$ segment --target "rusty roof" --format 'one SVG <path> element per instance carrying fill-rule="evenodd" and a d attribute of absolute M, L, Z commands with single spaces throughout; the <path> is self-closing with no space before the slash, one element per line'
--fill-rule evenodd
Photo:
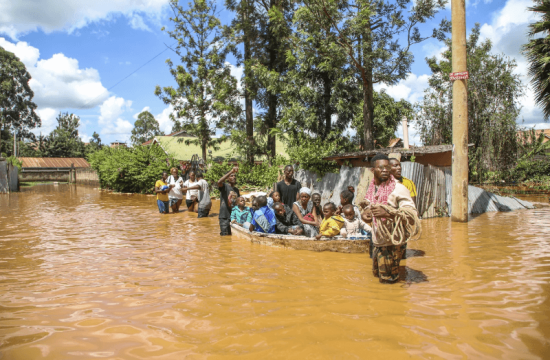
<path fill-rule="evenodd" d="M 22 157 L 17 158 L 23 163 L 22 167 L 25 168 L 70 168 L 73 163 L 75 168 L 87 168 L 91 165 L 83 158 L 40 158 Z"/>
<path fill-rule="evenodd" d="M 375 155 L 380 153 L 385 154 L 396 153 L 400 153 L 407 156 L 414 155 L 420 155 L 432 153 L 442 153 L 452 151 L 452 145 L 439 145 L 435 146 L 430 146 L 416 147 L 412 146 L 408 149 L 400 148 L 383 148 L 372 150 L 364 151 L 360 151 L 348 153 L 340 154 L 324 158 L 324 160 L 332 160 L 348 158 L 363 158 L 367 156 Z"/>

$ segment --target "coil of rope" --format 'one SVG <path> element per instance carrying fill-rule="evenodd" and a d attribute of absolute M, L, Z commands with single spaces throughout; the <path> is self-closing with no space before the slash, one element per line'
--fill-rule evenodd
<path fill-rule="evenodd" d="M 412 240 L 414 241 L 419 239 L 421 235 L 421 226 L 415 210 L 407 207 L 396 209 L 387 205 L 381 205 L 384 210 L 389 214 L 393 216 L 394 219 L 386 218 L 385 222 L 376 221 L 375 231 L 377 232 L 376 236 L 385 239 L 391 239 L 393 245 L 397 246 Z"/>

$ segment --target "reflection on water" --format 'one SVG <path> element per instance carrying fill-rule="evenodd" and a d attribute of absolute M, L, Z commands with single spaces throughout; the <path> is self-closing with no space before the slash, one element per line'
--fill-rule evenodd
<path fill-rule="evenodd" d="M 446 359 L 481 358 L 500 359 L 548 359 L 550 296 L 550 209 L 482 214 L 467 224 L 451 224 L 448 218 L 423 220 L 423 239 L 409 245 L 408 259 L 402 262 L 401 277 L 403 281 L 395 285 L 382 285 L 371 274 L 371 262 L 365 254 L 316 253 L 261 246 L 236 238 L 218 236 L 217 217 L 198 220 L 188 213 L 160 216 L 153 197 L 108 194 L 86 187 L 64 185 L 27 188 L 22 193 L 0 196 L 0 359 L 52 359 L 87 358 L 134 359 L 270 358 L 319 359 L 323 358 Z"/>

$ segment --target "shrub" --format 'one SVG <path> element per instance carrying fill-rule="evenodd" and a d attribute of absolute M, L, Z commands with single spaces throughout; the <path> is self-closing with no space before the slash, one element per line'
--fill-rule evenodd
<path fill-rule="evenodd" d="M 22 167 L 22 161 L 18 160 L 16 157 L 12 156 L 8 157 L 6 159 L 8 163 L 13 165 L 14 166 L 18 167 L 19 171 L 21 171 Z"/>
<path fill-rule="evenodd" d="M 88 155 L 88 160 L 90 164 L 98 173 L 101 187 L 114 190 L 118 192 L 147 193 L 161 177 L 163 171 L 169 171 L 170 168 L 178 165 L 177 160 L 168 157 L 160 147 L 156 146 L 139 146 L 134 148 L 110 148 L 106 147 L 99 150 Z"/>

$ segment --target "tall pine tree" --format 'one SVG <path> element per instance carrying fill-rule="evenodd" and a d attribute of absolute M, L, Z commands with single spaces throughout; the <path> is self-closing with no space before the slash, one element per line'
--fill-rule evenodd
<path fill-rule="evenodd" d="M 181 122 L 182 128 L 192 135 L 196 136 L 196 140 L 185 140 L 200 146 L 202 150 L 202 159 L 207 160 L 207 147 L 215 147 L 226 137 L 214 138 L 216 131 L 224 131 L 228 122 L 240 116 L 242 111 L 240 106 L 236 80 L 230 73 L 230 66 L 225 61 L 227 54 L 231 49 L 222 35 L 222 28 L 219 20 L 216 16 L 216 9 L 215 2 L 211 0 L 196 0 L 185 8 L 179 4 L 179 0 L 171 0 L 170 5 L 173 12 L 171 19 L 174 25 L 173 29 L 166 32 L 178 42 L 173 50 L 180 57 L 181 65 L 175 65 L 171 60 L 167 60 L 171 73 L 177 84 L 177 88 L 170 86 L 162 88 L 157 86 L 155 92 L 165 103 L 173 105 L 176 119 Z"/>

